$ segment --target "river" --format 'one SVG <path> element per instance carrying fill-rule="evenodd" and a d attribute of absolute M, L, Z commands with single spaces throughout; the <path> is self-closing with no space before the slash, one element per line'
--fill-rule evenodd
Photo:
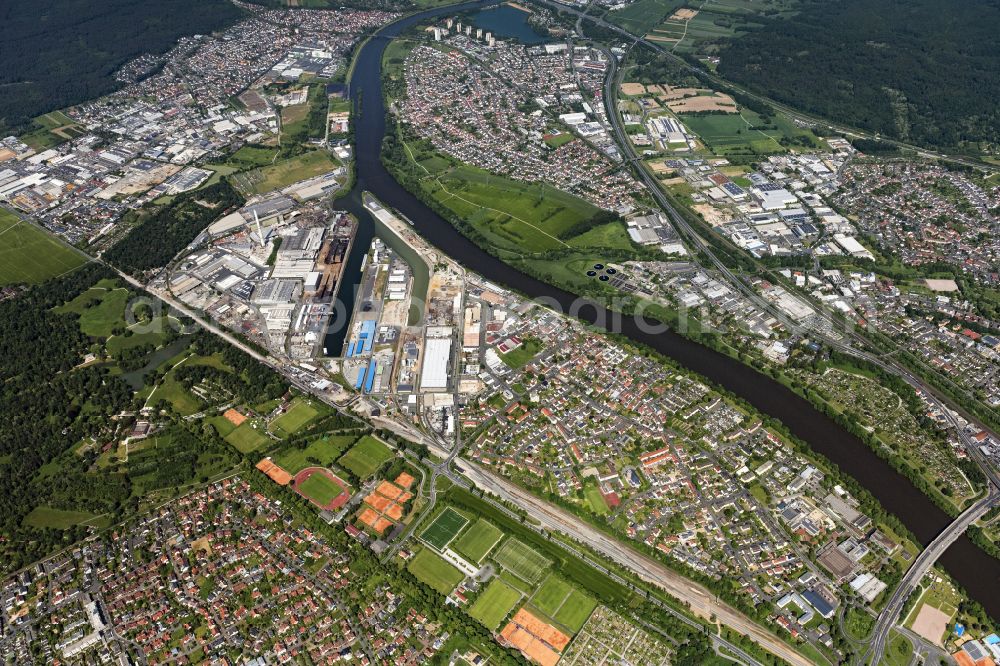
<path fill-rule="evenodd" d="M 622 317 L 620 332 L 637 343 L 644 344 L 744 399 L 760 411 L 781 421 L 789 430 L 862 484 L 887 510 L 895 515 L 926 545 L 949 524 L 950 518 L 907 480 L 871 451 L 867 446 L 786 387 L 731 358 L 671 332 L 649 334 L 629 317 Z M 533 298 L 547 298 L 567 310 L 577 297 L 522 273 L 482 250 L 395 181 L 380 161 L 380 149 L 386 126 L 381 81 L 381 58 L 387 43 L 410 27 L 426 19 L 496 4 L 483 0 L 418 12 L 381 29 L 360 51 L 350 83 L 351 99 L 362 108 L 356 119 L 356 180 L 353 191 L 338 204 L 358 216 L 361 224 L 344 280 L 358 282 L 361 260 L 374 232 L 371 218 L 361 206 L 360 192 L 368 190 L 389 206 L 403 213 L 426 239 L 459 262 L 498 284 L 504 285 Z M 941 563 L 994 618 L 1000 618 L 1000 563 L 975 546 L 964 535 L 941 557 Z M 606 312 L 597 305 L 577 314 L 590 323 L 609 320 Z M 340 294 L 350 313 L 356 289 L 345 282 Z M 330 337 L 329 354 L 338 354 L 344 335 L 343 329 Z"/>

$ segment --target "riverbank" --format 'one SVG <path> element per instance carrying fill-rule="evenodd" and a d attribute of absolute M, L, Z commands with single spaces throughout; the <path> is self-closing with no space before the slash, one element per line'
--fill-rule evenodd
<path fill-rule="evenodd" d="M 622 333 L 634 342 L 657 351 L 747 401 L 757 411 L 778 420 L 813 451 L 824 456 L 869 491 L 884 509 L 897 517 L 923 543 L 928 543 L 950 522 L 950 518 L 887 463 L 874 454 L 869 447 L 780 383 L 721 353 L 691 341 L 672 331 L 654 334 L 626 316 L 622 320 Z M 363 103 L 357 130 L 357 188 L 369 190 L 388 206 L 404 214 L 422 236 L 445 253 L 490 280 L 532 297 L 544 297 L 568 311 L 578 297 L 517 270 L 483 250 L 410 192 L 399 185 L 381 162 L 381 147 L 386 128 L 385 108 L 381 83 L 381 56 L 389 40 L 428 17 L 479 7 L 486 3 L 470 3 L 414 14 L 381 30 L 360 53 L 352 81 L 352 94 Z M 941 563 L 995 616 L 1000 616 L 1000 564 L 963 537 L 945 553 Z M 602 306 L 595 303 L 579 314 L 587 323 L 610 322 L 613 316 Z"/>

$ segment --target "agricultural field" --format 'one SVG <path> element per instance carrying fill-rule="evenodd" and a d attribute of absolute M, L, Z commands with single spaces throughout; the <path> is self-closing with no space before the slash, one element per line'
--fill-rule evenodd
<path fill-rule="evenodd" d="M 530 583 L 536 583 L 540 581 L 551 565 L 551 561 L 544 557 L 531 547 L 526 545 L 514 537 L 509 537 L 495 554 L 494 558 L 500 566 Z"/>
<path fill-rule="evenodd" d="M 393 451 L 386 445 L 371 435 L 365 435 L 337 461 L 340 465 L 361 479 L 365 479 L 373 474 L 386 462 L 394 457 Z"/>
<path fill-rule="evenodd" d="M 290 437 L 316 419 L 327 408 L 307 398 L 296 397 L 285 412 L 271 421 L 268 425 L 268 430 L 277 436 L 283 439 Z"/>
<path fill-rule="evenodd" d="M 521 592 L 510 586 L 498 578 L 494 578 L 485 590 L 468 610 L 468 614 L 490 630 L 495 631 L 501 623 L 510 613 L 519 602 L 522 596 Z"/>
<path fill-rule="evenodd" d="M 503 537 L 503 532 L 491 523 L 480 518 L 455 541 L 454 550 L 474 563 L 480 563 Z"/>
<path fill-rule="evenodd" d="M 37 151 L 41 151 L 75 138 L 84 134 L 86 130 L 61 111 L 53 111 L 36 117 L 32 120 L 31 129 L 20 137 L 23 142 Z"/>
<path fill-rule="evenodd" d="M 442 594 L 448 595 L 464 578 L 461 572 L 438 555 L 428 548 L 424 548 L 411 559 L 407 566 L 410 573 Z"/>
<path fill-rule="evenodd" d="M 670 46 L 677 52 L 715 53 L 722 42 L 743 34 L 760 25 L 763 18 L 789 17 L 794 13 L 801 0 L 708 0 L 690 6 L 682 1 L 660 0 L 640 0 L 625 8 L 609 13 L 607 18 L 637 35 L 644 35 L 651 40 Z"/>
<path fill-rule="evenodd" d="M 684 0 L 637 0 L 626 7 L 609 13 L 606 18 L 616 24 L 637 35 L 643 35 L 653 26 L 658 25 L 678 8 L 684 5 Z"/>
<path fill-rule="evenodd" d="M 45 231 L 27 222 L 22 221 L 14 214 L 0 207 L 0 286 L 21 283 L 34 284 L 70 271 L 86 262 L 82 256 Z"/>
<path fill-rule="evenodd" d="M 468 524 L 469 520 L 449 506 L 419 535 L 421 539 L 439 551 L 443 551 L 461 530 Z"/>

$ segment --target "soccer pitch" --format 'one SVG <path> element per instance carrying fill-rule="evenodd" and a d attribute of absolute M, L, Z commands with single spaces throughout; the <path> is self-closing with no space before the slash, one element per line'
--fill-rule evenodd
<path fill-rule="evenodd" d="M 515 538 L 510 537 L 497 552 L 494 558 L 502 567 L 526 581 L 532 583 L 537 583 L 549 569 L 551 562 L 536 551 Z"/>
<path fill-rule="evenodd" d="M 468 611 L 469 615 L 480 622 L 491 631 L 495 631 L 502 621 L 518 603 L 522 596 L 520 592 L 514 589 L 496 577 Z"/>
<path fill-rule="evenodd" d="M 20 283 L 34 284 L 70 271 L 83 264 L 85 260 L 82 256 L 49 234 L 28 222 L 22 221 L 8 211 L 0 209 L 0 285 Z"/>
<path fill-rule="evenodd" d="M 453 509 L 448 507 L 435 519 L 433 523 L 422 532 L 421 539 L 439 551 L 444 550 L 452 540 L 470 521 Z"/>
<path fill-rule="evenodd" d="M 468 558 L 473 562 L 478 563 L 493 549 L 503 536 L 503 532 L 498 528 L 484 519 L 480 519 L 455 541 L 454 548 L 459 553 Z"/>

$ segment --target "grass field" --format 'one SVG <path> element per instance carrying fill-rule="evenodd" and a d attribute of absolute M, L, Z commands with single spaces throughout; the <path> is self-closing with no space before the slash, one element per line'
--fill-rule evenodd
<path fill-rule="evenodd" d="M 298 486 L 298 490 L 303 494 L 321 506 L 326 506 L 343 492 L 342 488 L 324 474 L 316 473 L 310 476 Z"/>
<path fill-rule="evenodd" d="M 222 415 L 216 415 L 205 419 L 205 422 L 211 424 L 219 435 L 224 439 L 235 430 L 236 426 Z"/>
<path fill-rule="evenodd" d="M 599 210 L 587 201 L 542 183 L 527 183 L 503 177 L 447 158 L 423 142 L 408 142 L 406 148 L 410 161 L 403 167 L 420 180 L 421 188 L 443 206 L 468 223 L 499 249 L 521 252 L 534 252 L 568 247 L 560 236 L 576 224 L 595 215 Z"/>
<path fill-rule="evenodd" d="M 543 614 L 575 633 L 581 629 L 597 605 L 596 600 L 578 589 L 570 583 L 553 574 L 548 577 L 535 593 L 531 600 L 531 604 Z"/>
<path fill-rule="evenodd" d="M 442 594 L 448 595 L 464 577 L 460 571 L 431 550 L 425 548 L 411 559 L 407 568 L 413 575 Z"/>
<path fill-rule="evenodd" d="M 591 509 L 595 514 L 602 515 L 608 513 L 609 508 L 599 487 L 594 484 L 587 484 L 584 488 L 584 492 Z"/>
<path fill-rule="evenodd" d="M 530 583 L 537 583 L 544 575 L 551 565 L 551 561 L 547 559 L 532 548 L 512 537 L 507 539 L 496 553 L 494 559 L 504 568 Z"/>
<path fill-rule="evenodd" d="M 532 358 L 542 351 L 542 345 L 538 340 L 531 338 L 524 338 L 520 347 L 501 355 L 501 359 L 505 364 L 514 369 L 520 368 L 527 364 Z"/>
<path fill-rule="evenodd" d="M 781 133 L 770 130 L 758 131 L 751 128 L 754 126 L 751 118 L 743 119 L 750 114 L 744 110 L 743 115 L 737 114 L 680 114 L 680 119 L 713 153 L 721 155 L 752 152 L 763 153 L 776 153 L 785 152 L 785 148 L 779 144 L 776 137 L 780 137 Z"/>
<path fill-rule="evenodd" d="M 545 143 L 553 148 L 557 148 L 568 143 L 574 139 L 574 135 L 569 132 L 563 132 L 546 138 L 545 139 Z"/>
<path fill-rule="evenodd" d="M 27 222 L 22 222 L 16 215 L 0 208 L 0 285 L 22 283 L 35 284 L 75 269 L 84 263 L 84 258 L 54 237 L 43 230 Z"/>
<path fill-rule="evenodd" d="M 486 589 L 469 609 L 468 614 L 490 630 L 495 631 L 503 620 L 519 602 L 522 596 L 519 591 L 509 586 L 498 578 L 494 578 Z"/>
<path fill-rule="evenodd" d="M 315 465 L 329 467 L 356 441 L 356 437 L 349 435 L 325 435 L 311 440 L 306 447 L 301 449 L 296 446 L 286 446 L 286 448 L 275 453 L 273 457 L 276 463 L 293 475 L 304 468 Z M 311 462 L 310 458 L 319 462 Z"/>
<path fill-rule="evenodd" d="M 259 448 L 268 442 L 269 438 L 257 429 L 254 428 L 249 420 L 234 429 L 225 437 L 225 441 L 231 444 L 242 453 L 249 453 Z"/>
<path fill-rule="evenodd" d="M 881 664 L 889 666 L 907 666 L 911 663 L 913 654 L 913 646 L 908 638 L 901 633 L 894 629 L 891 632 Z"/>
<path fill-rule="evenodd" d="M 454 548 L 457 552 L 475 563 L 481 562 L 501 539 L 504 534 L 501 530 L 489 522 L 483 519 L 479 519 L 455 541 Z"/>
<path fill-rule="evenodd" d="M 553 617 L 573 589 L 573 585 L 553 574 L 546 579 L 531 598 L 531 604 L 546 615 Z"/>
<path fill-rule="evenodd" d="M 292 403 L 288 410 L 268 424 L 268 429 L 276 435 L 284 439 L 296 433 L 316 418 L 322 411 L 308 399 L 297 397 Z"/>
<path fill-rule="evenodd" d="M 420 534 L 421 539 L 440 551 L 445 549 L 452 540 L 470 521 L 452 508 L 448 507 Z"/>
<path fill-rule="evenodd" d="M 515 181 L 464 165 L 450 170 L 433 181 L 423 181 L 423 185 L 430 190 L 433 197 L 492 240 L 511 250 L 534 252 L 567 247 L 560 237 L 573 225 L 596 214 L 599 210 L 588 202 L 543 183 L 534 184 Z"/>
<path fill-rule="evenodd" d="M 24 519 L 23 523 L 31 527 L 42 528 L 67 529 L 71 527 L 85 523 L 89 523 L 96 518 L 95 514 L 87 512 L 56 509 L 47 507 L 35 507 Z"/>
<path fill-rule="evenodd" d="M 201 400 L 188 391 L 175 379 L 173 374 L 169 373 L 156 387 L 150 397 L 149 404 L 153 405 L 162 400 L 168 402 L 177 413 L 183 416 L 189 416 L 200 411 L 203 406 Z"/>
<path fill-rule="evenodd" d="M 597 601 L 579 590 L 574 588 L 563 602 L 560 608 L 553 618 L 557 622 L 574 632 L 578 632 L 586 622 L 597 605 Z"/>
<path fill-rule="evenodd" d="M 79 322 L 80 329 L 84 334 L 95 337 L 108 337 L 117 326 L 124 326 L 124 316 L 129 294 L 128 290 L 119 286 L 117 281 L 105 279 L 100 281 L 95 285 L 72 300 L 56 309 L 57 312 L 74 312 L 80 315 Z"/>
<path fill-rule="evenodd" d="M 37 151 L 43 150 L 84 134 L 87 131 L 61 111 L 55 111 L 35 117 L 32 122 L 31 129 L 20 137 L 23 142 Z"/>
<path fill-rule="evenodd" d="M 177 321 L 166 317 L 154 317 L 151 321 L 137 325 L 131 328 L 132 333 L 128 335 L 119 335 L 108 338 L 105 344 L 107 350 L 113 356 L 118 356 L 122 351 L 136 347 L 146 345 L 160 346 L 166 338 L 166 334 L 170 327 L 177 327 Z"/>
<path fill-rule="evenodd" d="M 261 194 L 273 191 L 303 180 L 334 170 L 338 165 L 326 151 L 314 150 L 275 164 L 261 167 L 248 172 L 234 175 L 233 181 L 239 189 L 252 193 Z"/>
<path fill-rule="evenodd" d="M 281 120 L 283 124 L 288 124 L 300 122 L 306 118 L 309 112 L 309 104 L 305 103 L 289 106 L 283 106 L 281 109 Z"/>
<path fill-rule="evenodd" d="M 628 250 L 632 249 L 633 245 L 623 224 L 619 222 L 610 222 L 593 228 L 569 240 L 568 245 L 579 248 L 620 249 Z"/>
<path fill-rule="evenodd" d="M 345 454 L 337 461 L 340 465 L 362 479 L 366 478 L 379 469 L 383 464 L 395 455 L 389 447 L 370 435 L 365 435 Z"/>
<path fill-rule="evenodd" d="M 927 604 L 953 617 L 957 612 L 961 597 L 951 583 L 947 580 L 935 581 L 925 587 L 919 599 L 904 622 L 904 626 L 911 629 L 923 605 Z"/>
<path fill-rule="evenodd" d="M 821 142 L 811 131 L 798 127 L 785 116 L 777 115 L 766 120 L 754 112 L 744 108 L 739 114 L 680 114 L 679 117 L 690 130 L 697 135 L 709 150 L 718 155 L 757 154 L 770 154 L 787 152 L 786 148 L 780 143 L 782 139 L 805 141 L 807 145 L 821 146 Z"/>
<path fill-rule="evenodd" d="M 683 0 L 638 0 L 619 11 L 609 12 L 607 17 L 610 21 L 619 25 L 629 31 L 641 36 L 660 23 L 676 9 L 684 4 Z"/>

